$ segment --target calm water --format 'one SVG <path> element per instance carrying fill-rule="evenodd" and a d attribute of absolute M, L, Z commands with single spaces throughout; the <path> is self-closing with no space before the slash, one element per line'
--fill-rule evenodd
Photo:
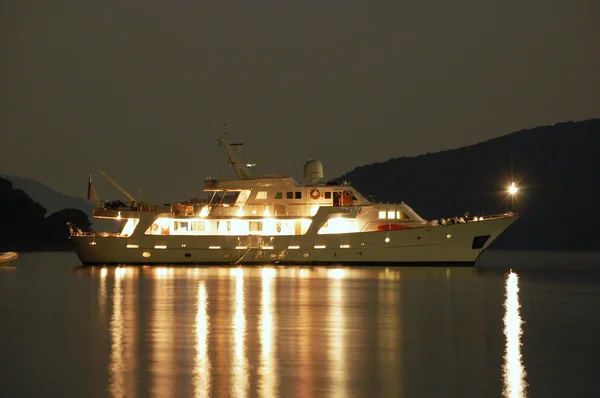
<path fill-rule="evenodd" d="M 204 396 L 269 396 L 514 397 L 600 397 L 600 254 L 530 253 L 488 253 L 482 270 L 470 268 L 282 268 L 130 267 L 79 267 L 74 253 L 24 253 L 14 266 L 0 267 L 0 393 L 1 397 Z"/>

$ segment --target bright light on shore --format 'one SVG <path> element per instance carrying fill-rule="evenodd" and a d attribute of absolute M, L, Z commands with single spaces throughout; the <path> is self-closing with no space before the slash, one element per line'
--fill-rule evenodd
<path fill-rule="evenodd" d="M 518 186 L 517 188 L 514 182 L 512 182 L 508 189 L 508 193 L 511 195 L 515 195 L 518 191 Z"/>

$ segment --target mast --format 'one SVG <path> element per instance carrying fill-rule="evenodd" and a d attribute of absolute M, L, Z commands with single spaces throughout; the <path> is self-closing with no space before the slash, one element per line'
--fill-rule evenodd
<path fill-rule="evenodd" d="M 253 178 L 253 175 L 249 168 L 254 165 L 241 161 L 238 157 L 236 153 L 243 144 L 241 143 L 229 143 L 227 139 L 227 134 L 226 134 L 218 139 L 219 146 L 223 146 L 225 150 L 228 157 L 228 163 L 232 165 L 239 179 L 248 179 Z"/>

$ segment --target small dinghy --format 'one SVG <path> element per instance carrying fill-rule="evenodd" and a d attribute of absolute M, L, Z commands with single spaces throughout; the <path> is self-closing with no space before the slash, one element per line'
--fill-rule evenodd
<path fill-rule="evenodd" d="M 13 261 L 19 258 L 18 253 L 14 252 L 0 252 L 0 265 L 6 265 L 12 261 Z"/>

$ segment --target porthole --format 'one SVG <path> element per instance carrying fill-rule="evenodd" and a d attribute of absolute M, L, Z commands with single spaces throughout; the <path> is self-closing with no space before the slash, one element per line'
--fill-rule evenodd
<path fill-rule="evenodd" d="M 143 252 L 142 255 L 142 257 L 147 258 L 151 257 L 151 253 L 149 252 Z"/>
<path fill-rule="evenodd" d="M 310 257 L 310 253 L 306 253 L 308 252 L 304 253 L 303 252 L 303 257 L 307 258 Z"/>

